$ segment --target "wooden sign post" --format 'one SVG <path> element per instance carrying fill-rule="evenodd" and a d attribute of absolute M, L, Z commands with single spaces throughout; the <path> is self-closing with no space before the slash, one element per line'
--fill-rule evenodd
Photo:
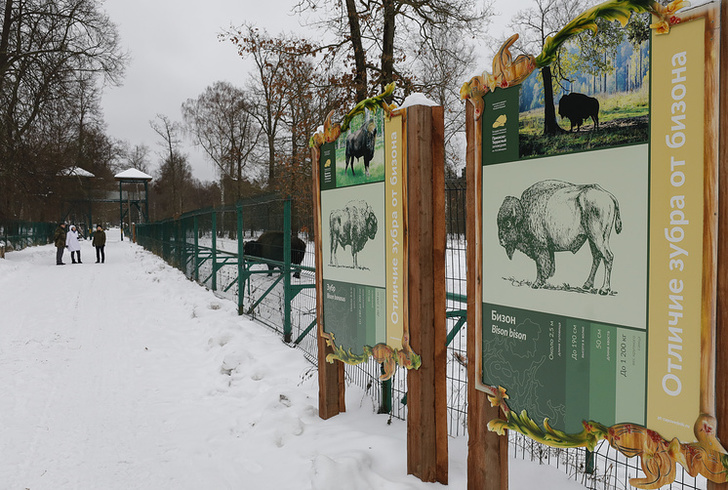
<path fill-rule="evenodd" d="M 728 2 L 724 0 L 721 4 L 720 19 L 722 28 L 720 32 L 720 53 L 718 62 L 720 67 L 718 78 L 720 86 L 719 93 L 719 129 L 718 142 L 719 150 L 718 185 L 719 195 L 717 257 L 717 302 L 715 347 L 715 411 L 718 421 L 718 438 L 725 443 L 728 439 L 728 239 L 728 169 L 728 91 L 728 27 Z M 728 483 L 719 483 L 708 481 L 708 490 L 728 490 Z"/>
<path fill-rule="evenodd" d="M 446 367 L 446 321 L 445 249 L 446 245 L 445 222 L 442 215 L 444 208 L 444 120 L 442 107 L 415 106 L 407 109 L 408 195 L 409 304 L 410 342 L 413 350 L 421 356 L 422 364 L 419 370 L 408 370 L 408 403 L 407 434 L 408 472 L 427 482 L 448 483 Z"/>

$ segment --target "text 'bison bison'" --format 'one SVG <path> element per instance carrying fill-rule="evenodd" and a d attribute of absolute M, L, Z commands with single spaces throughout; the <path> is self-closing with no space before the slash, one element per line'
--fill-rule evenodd
<path fill-rule="evenodd" d="M 504 247 L 509 258 L 513 257 L 514 250 L 519 250 L 536 262 L 537 276 L 532 288 L 540 288 L 555 272 L 554 252 L 569 251 L 575 254 L 588 239 L 593 259 L 591 269 L 582 289 L 593 291 L 595 275 L 600 262 L 604 263 L 605 270 L 603 284 L 598 293 L 605 296 L 611 292 L 610 280 L 614 256 L 608 245 L 612 227 L 620 234 L 622 226 L 618 201 L 612 194 L 596 184 L 579 185 L 557 180 L 547 180 L 536 183 L 523 192 L 520 199 L 512 196 L 505 197 L 497 216 L 499 244 Z"/>
<path fill-rule="evenodd" d="M 331 212 L 329 221 L 330 227 L 330 249 L 331 253 L 329 265 L 338 266 L 336 254 L 339 244 L 343 248 L 350 244 L 353 261 L 353 267 L 358 268 L 357 256 L 367 242 L 375 238 L 377 231 L 377 219 L 371 207 L 365 200 L 354 200 L 348 202 L 343 209 L 336 209 Z"/>
<path fill-rule="evenodd" d="M 345 169 L 345 174 L 350 165 L 353 177 L 355 175 L 354 168 L 354 159 L 364 158 L 365 175 L 369 177 L 369 166 L 374 155 L 376 139 L 376 124 L 372 121 L 366 123 L 358 130 L 349 134 L 346 139 L 346 145 L 345 154 L 346 158 Z"/>
<path fill-rule="evenodd" d="M 280 262 L 284 262 L 284 234 L 280 231 L 265 231 L 257 240 L 244 242 L 244 255 L 251 257 L 255 257 Z M 302 263 L 305 253 L 306 245 L 304 241 L 297 237 L 291 236 L 291 263 L 297 265 Z M 273 271 L 277 267 L 282 271 L 283 267 L 278 264 L 268 264 L 269 271 Z M 293 277 L 300 278 L 300 269 L 296 268 Z"/>
<path fill-rule="evenodd" d="M 594 129 L 598 129 L 599 125 L 599 101 L 595 98 L 579 93 L 573 93 L 562 96 L 559 102 L 559 115 L 563 118 L 568 118 L 571 123 L 570 131 L 573 131 L 575 126 L 578 132 L 582 123 L 591 117 L 594 124 Z"/>

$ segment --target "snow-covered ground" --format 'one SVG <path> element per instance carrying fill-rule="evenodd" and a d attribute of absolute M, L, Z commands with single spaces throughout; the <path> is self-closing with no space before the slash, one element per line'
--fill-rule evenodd
<path fill-rule="evenodd" d="M 406 474 L 406 423 L 373 413 L 369 397 L 353 386 L 347 387 L 347 412 L 326 422 L 317 416 L 317 386 L 315 369 L 271 331 L 237 314 L 234 303 L 214 296 L 138 246 L 118 240 L 118 232 L 109 231 L 105 264 L 95 264 L 89 240 L 82 244 L 82 264 L 56 266 L 54 247 L 45 246 L 9 253 L 0 266 L 0 489 L 20 490 L 99 489 L 363 489 L 466 488 L 466 437 L 450 438 L 450 485 L 426 484 Z M 510 472 L 512 490 L 574 490 L 583 488 L 553 468 L 513 459 Z"/>

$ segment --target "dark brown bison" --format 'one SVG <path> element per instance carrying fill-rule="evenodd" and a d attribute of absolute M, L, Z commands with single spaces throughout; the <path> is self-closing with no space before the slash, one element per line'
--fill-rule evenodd
<path fill-rule="evenodd" d="M 338 266 L 336 254 L 339 245 L 343 247 L 350 245 L 353 261 L 353 267 L 358 268 L 357 256 L 368 241 L 375 238 L 377 231 L 377 219 L 371 207 L 365 200 L 354 200 L 347 203 L 343 209 L 335 209 L 330 214 L 330 258 L 329 265 Z"/>
<path fill-rule="evenodd" d="M 365 175 L 369 177 L 369 166 L 374 154 L 376 139 L 376 124 L 372 121 L 366 123 L 358 130 L 349 134 L 346 139 L 346 148 L 345 153 L 346 157 L 345 170 L 345 174 L 350 165 L 352 172 L 352 176 L 356 175 L 353 167 L 355 159 L 364 158 Z"/>
<path fill-rule="evenodd" d="M 284 234 L 280 231 L 265 231 L 257 240 L 244 242 L 244 254 L 249 257 L 254 257 L 279 262 L 284 262 Z M 306 246 L 305 242 L 297 237 L 291 236 L 291 263 L 295 265 L 300 265 L 304 258 Z M 278 264 L 267 263 L 268 268 L 271 272 L 277 267 L 282 271 L 282 266 Z M 301 269 L 297 268 L 292 276 L 299 278 Z M 269 272 L 269 277 L 273 273 Z"/>
<path fill-rule="evenodd" d="M 575 126 L 577 132 L 583 122 L 591 117 L 594 124 L 594 129 L 598 129 L 599 125 L 599 101 L 595 98 L 579 93 L 572 93 L 562 96 L 559 102 L 559 115 L 563 118 L 568 118 L 571 123 L 570 131 L 573 131 Z"/>
<path fill-rule="evenodd" d="M 504 199 L 497 216 L 499 244 L 504 247 L 510 260 L 515 250 L 519 250 L 535 261 L 538 274 L 532 288 L 540 288 L 555 272 L 554 252 L 567 251 L 576 253 L 587 240 L 593 256 L 592 266 L 583 288 L 592 292 L 596 271 L 601 261 L 605 267 L 604 281 L 599 293 L 603 295 L 609 294 L 611 290 L 610 280 L 614 256 L 609 245 L 610 235 L 613 227 L 620 234 L 622 226 L 618 201 L 613 195 L 596 184 L 579 185 L 556 180 L 547 180 L 536 183 L 524 191 L 520 199 L 509 195 Z"/>

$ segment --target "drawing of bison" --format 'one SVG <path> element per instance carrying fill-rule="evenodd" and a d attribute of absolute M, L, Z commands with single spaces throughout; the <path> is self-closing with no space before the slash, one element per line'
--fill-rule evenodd
<path fill-rule="evenodd" d="M 504 199 L 497 216 L 499 244 L 505 248 L 508 258 L 512 259 L 515 249 L 519 250 L 535 261 L 537 273 L 533 288 L 540 288 L 555 272 L 554 252 L 567 251 L 576 253 L 588 240 L 593 259 L 591 269 L 582 289 L 593 291 L 595 275 L 600 262 L 604 263 L 605 270 L 603 284 L 598 293 L 605 296 L 611 292 L 611 274 L 614 256 L 609 245 L 609 238 L 613 227 L 619 234 L 622 229 L 619 204 L 616 198 L 597 184 L 579 185 L 557 180 L 546 180 L 534 184 L 523 192 L 520 199 L 509 195 Z"/>
<path fill-rule="evenodd" d="M 338 261 L 336 255 L 339 244 L 343 248 L 347 245 L 351 246 L 351 250 L 354 268 L 358 268 L 358 254 L 369 240 L 373 240 L 377 232 L 377 219 L 370 205 L 365 200 L 352 200 L 347 203 L 343 209 L 334 209 L 330 214 L 330 249 L 331 253 L 329 265 L 338 267 Z"/>
<path fill-rule="evenodd" d="M 599 125 L 599 101 L 595 98 L 579 93 L 572 93 L 562 96 L 559 102 L 559 115 L 563 118 L 568 118 L 571 123 L 570 131 L 573 131 L 575 126 L 577 133 L 584 121 L 591 117 L 594 124 L 594 129 L 598 129 Z"/>
<path fill-rule="evenodd" d="M 354 168 L 354 159 L 364 158 L 365 175 L 369 177 L 369 167 L 374 155 L 376 139 L 376 124 L 372 121 L 367 122 L 358 130 L 349 134 L 346 139 L 346 145 L 345 154 L 346 158 L 345 169 L 345 174 L 350 165 L 353 177 L 355 175 Z"/>
<path fill-rule="evenodd" d="M 257 240 L 244 242 L 244 254 L 249 257 L 255 257 L 280 262 L 284 262 L 284 234 L 280 231 L 265 231 Z M 291 263 L 295 265 L 300 265 L 304 257 L 306 246 L 305 242 L 297 237 L 291 236 Z M 281 265 L 268 263 L 268 268 L 271 272 L 277 267 L 282 271 L 283 267 Z M 300 278 L 300 269 L 296 268 L 293 277 Z M 270 271 L 268 276 L 273 275 Z"/>

